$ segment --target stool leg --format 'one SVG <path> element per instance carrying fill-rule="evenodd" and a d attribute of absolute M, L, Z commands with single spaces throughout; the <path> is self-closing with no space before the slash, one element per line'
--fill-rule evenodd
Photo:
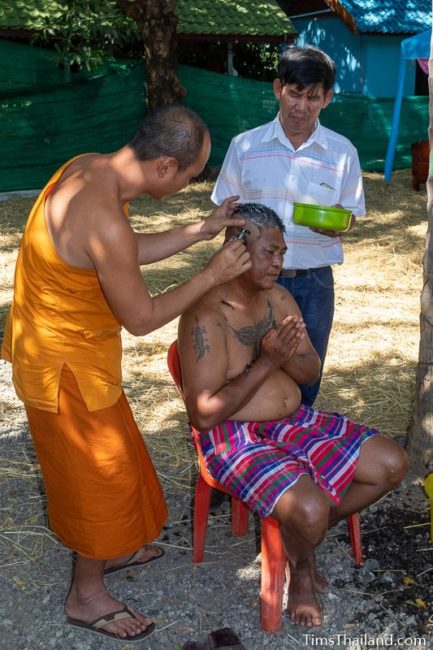
<path fill-rule="evenodd" d="M 212 489 L 200 475 L 197 482 L 195 491 L 194 506 L 193 541 L 193 563 L 200 563 L 203 561 L 208 519 Z"/>
<path fill-rule="evenodd" d="M 261 551 L 262 557 L 261 580 L 261 592 L 260 596 L 261 604 L 261 626 L 264 631 L 272 633 L 281 630 L 283 594 L 285 575 L 285 567 L 287 559 L 283 548 L 279 525 L 277 521 L 271 517 L 266 517 L 261 520 Z"/>
<path fill-rule="evenodd" d="M 231 500 L 232 520 L 232 536 L 243 536 L 247 534 L 248 530 L 248 524 L 249 510 L 247 506 L 241 501 L 235 497 L 232 496 Z"/>
<path fill-rule="evenodd" d="M 362 547 L 359 513 L 354 513 L 347 518 L 347 521 L 351 543 L 352 550 L 355 560 L 355 564 L 359 566 L 363 565 L 364 561 Z"/>

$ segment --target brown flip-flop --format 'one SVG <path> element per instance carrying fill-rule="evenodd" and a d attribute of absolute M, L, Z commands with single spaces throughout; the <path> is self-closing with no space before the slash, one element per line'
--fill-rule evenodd
<path fill-rule="evenodd" d="M 135 557 L 142 551 L 143 547 L 131 555 L 129 559 L 125 564 L 115 567 L 110 567 L 104 571 L 104 576 L 113 575 L 134 567 L 141 567 L 146 565 L 153 561 L 161 558 L 165 553 L 164 549 L 158 546 L 154 545 L 150 545 L 151 547 L 159 550 L 159 554 L 151 557 L 147 560 L 141 561 L 134 560 Z"/>
<path fill-rule="evenodd" d="M 150 623 L 144 631 L 134 636 L 130 636 L 122 637 L 115 633 L 103 629 L 103 626 L 111 622 L 115 622 L 127 618 L 137 618 L 134 612 L 126 606 L 122 609 L 102 616 L 89 623 L 78 619 L 74 619 L 67 616 L 65 621 L 70 625 L 91 632 L 109 637 L 116 640 L 120 640 L 124 642 L 131 643 L 141 640 L 149 635 L 155 630 L 155 623 Z"/>

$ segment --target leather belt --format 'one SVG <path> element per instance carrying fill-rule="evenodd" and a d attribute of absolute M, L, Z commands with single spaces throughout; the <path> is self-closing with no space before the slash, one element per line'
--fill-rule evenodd
<path fill-rule="evenodd" d="M 316 272 L 323 269 L 328 268 L 328 265 L 323 267 L 319 267 L 308 269 L 282 269 L 280 273 L 280 277 L 285 278 L 293 278 L 304 275 L 308 275 L 312 272 Z"/>

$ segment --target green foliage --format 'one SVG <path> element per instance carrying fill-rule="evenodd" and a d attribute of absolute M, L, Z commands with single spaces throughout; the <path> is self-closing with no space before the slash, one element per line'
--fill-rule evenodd
<path fill-rule="evenodd" d="M 57 53 L 59 65 L 64 69 L 74 71 L 99 67 L 109 56 L 114 56 L 126 45 L 137 39 L 138 33 L 136 24 L 125 16 L 113 0 L 64 0 L 56 3 L 56 11 L 39 12 L 40 27 L 38 33 L 34 36 L 33 41 L 41 45 L 53 47 Z"/>
<path fill-rule="evenodd" d="M 276 70 L 280 56 L 280 46 L 276 44 L 256 43 L 252 42 L 238 45 L 234 47 L 234 65 L 239 75 L 243 77 L 264 81 L 273 81 L 276 76 Z"/>
<path fill-rule="evenodd" d="M 280 45 L 276 44 L 247 42 L 233 44 L 233 65 L 240 77 L 264 81 L 274 81 L 280 54 Z M 198 43 L 194 50 L 190 49 L 185 51 L 178 50 L 178 59 L 180 63 L 204 68 L 223 73 L 227 72 L 227 41 L 214 41 L 203 44 Z"/>

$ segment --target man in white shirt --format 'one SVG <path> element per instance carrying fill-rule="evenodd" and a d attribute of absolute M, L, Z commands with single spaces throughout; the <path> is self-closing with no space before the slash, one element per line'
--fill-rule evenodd
<path fill-rule="evenodd" d="M 283 220 L 286 230 L 285 241 L 287 249 L 279 282 L 294 296 L 301 310 L 311 342 L 318 353 L 323 367 L 334 314 L 334 288 L 332 265 L 343 263 L 343 251 L 340 239 L 341 232 L 312 229 L 294 224 L 292 220 L 293 202 L 300 202 L 331 206 L 339 205 L 352 211 L 351 229 L 357 217 L 366 214 L 361 172 L 357 151 L 347 138 L 321 125 L 319 119 L 320 111 L 327 107 L 332 98 L 336 64 L 322 51 L 313 47 L 290 47 L 282 54 L 273 88 L 280 110 L 274 121 L 238 135 L 232 140 L 213 191 L 212 199 L 217 205 L 230 195 L 239 195 L 241 202 L 261 202 L 274 210 Z M 302 402 L 312 406 L 320 387 L 320 378 L 313 387 L 302 386 Z"/>

